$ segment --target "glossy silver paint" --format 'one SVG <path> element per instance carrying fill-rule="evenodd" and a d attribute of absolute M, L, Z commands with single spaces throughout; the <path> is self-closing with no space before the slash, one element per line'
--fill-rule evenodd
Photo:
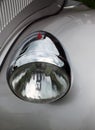
<path fill-rule="evenodd" d="M 64 4 L 64 0 L 55 0 L 51 1 L 51 0 L 46 1 L 42 0 L 33 0 L 31 4 L 27 5 L 27 8 L 23 9 L 23 11 L 19 12 L 19 14 L 14 17 L 12 17 L 12 20 L 7 24 L 9 25 L 5 26 L 6 28 L 1 31 L 0 36 L 0 70 L 2 66 L 2 65 L 4 62 L 6 56 L 12 46 L 15 41 L 20 35 L 27 27 L 35 22 L 40 19 L 44 17 L 47 17 L 55 14 L 59 12 L 62 8 Z M 4 0 L 0 1 L 1 6 L 0 6 L 1 8 L 4 3 L 3 2 L 7 3 L 6 2 L 6 1 L 2 1 Z M 5 12 L 6 8 L 6 6 L 5 6 L 2 8 L 2 12 Z M 0 12 L 1 17 L 0 22 L 0 23 L 2 27 L 1 20 L 2 22 L 2 13 Z M 14 5 L 11 11 L 14 12 L 15 7 L 16 9 L 15 5 Z M 9 0 L 7 0 L 7 2 L 9 1 L 9 3 L 14 3 Z M 18 7 L 18 3 L 16 6 Z M 5 17 L 4 18 L 7 16 L 5 15 L 4 15 Z M 9 7 L 11 7 L 10 5 Z"/>
<path fill-rule="evenodd" d="M 2 30 L 3 32 L 3 30 L 10 22 L 11 21 L 26 7 L 31 3 L 34 1 L 32 0 L 0 0 L 0 34 Z"/>
<path fill-rule="evenodd" d="M 62 46 L 58 40 L 51 34 L 47 32 L 42 31 L 39 31 L 32 33 L 30 36 L 26 37 L 26 39 L 21 45 L 15 53 L 15 54 L 12 61 L 11 62 L 7 72 L 7 79 L 10 87 L 13 92 L 20 98 L 26 101 L 33 102 L 38 102 L 42 103 L 43 102 L 45 103 L 52 102 L 62 97 L 69 91 L 71 84 L 71 71 L 65 52 Z"/>
<path fill-rule="evenodd" d="M 6 73 L 9 63 L 14 52 L 17 48 L 15 47 L 17 46 L 16 41 L 6 60 L 0 73 L 0 129 L 3 130 L 27 130 L 25 129 L 32 130 L 95 130 L 95 10 L 92 10 L 87 8 L 83 6 L 79 6 L 79 7 L 62 11 L 60 14 L 47 19 L 45 19 L 37 23 L 36 23 L 26 30 L 20 38 L 19 36 L 18 43 L 20 43 L 27 36 L 33 32 L 38 30 L 42 30 L 50 32 L 59 39 L 62 44 L 62 46 L 64 46 L 68 53 L 70 58 L 70 64 L 72 67 L 73 71 L 74 79 L 71 91 L 70 90 L 67 96 L 66 96 L 58 102 L 51 104 L 33 104 L 22 101 L 15 97 L 10 90 L 7 83 L 6 78 Z M 0 40 L 4 38 L 0 36 Z"/>

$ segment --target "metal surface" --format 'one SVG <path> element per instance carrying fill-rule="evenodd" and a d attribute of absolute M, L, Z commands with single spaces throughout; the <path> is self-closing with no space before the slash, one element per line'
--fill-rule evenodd
<path fill-rule="evenodd" d="M 32 0 L 1 0 L 0 3 L 0 32 L 8 25 L 11 20 L 14 20 L 12 19 L 18 15 L 16 14 L 18 14 L 27 6 L 32 2 L 34 1 Z"/>
<path fill-rule="evenodd" d="M 36 1 L 38 0 L 34 0 L 33 3 L 32 3 L 28 6 L 15 17 L 13 19 L 3 31 L 1 32 L 0 37 L 0 70 L 1 68 L 1 67 L 4 62 L 5 58 L 7 54 L 14 42 L 20 35 L 25 29 L 26 28 L 31 24 L 39 19 L 41 19 L 41 18 L 53 15 L 59 12 L 62 8 L 64 4 L 64 0 L 56 0 L 52 1 L 50 0 L 46 1 L 42 0 Z"/>
<path fill-rule="evenodd" d="M 95 61 L 94 57 L 95 53 L 95 16 L 95 12 L 94 10 L 90 10 L 83 7 L 79 7 L 81 8 L 66 10 L 60 13 L 59 15 L 46 19 L 35 24 L 26 30 L 23 35 L 19 38 L 17 42 L 15 42 L 14 46 L 10 52 L 8 56 L 0 74 L 0 129 L 3 130 L 22 130 L 20 129 L 27 130 L 25 129 L 32 130 L 59 130 L 95 130 L 95 74 Z M 50 32 L 59 39 L 62 44 L 62 46 L 64 46 L 68 53 L 71 61 L 70 64 L 72 67 L 73 71 L 74 79 L 71 91 L 69 91 L 68 95 L 64 97 L 65 98 L 60 101 L 59 99 L 59 102 L 52 104 L 33 104 L 25 102 L 22 101 L 15 97 L 10 90 L 7 83 L 6 78 L 6 72 L 10 61 L 13 54 L 16 49 L 17 45 L 16 43 L 20 44 L 22 40 L 32 32 L 38 30 L 44 30 Z"/>
<path fill-rule="evenodd" d="M 21 45 L 13 58 L 8 69 L 7 75 L 7 79 L 10 87 L 14 94 L 20 98 L 26 101 L 33 102 L 43 102 L 45 103 L 52 102 L 62 97 L 69 91 L 71 84 L 71 71 L 65 52 L 60 43 L 53 35 L 47 32 L 42 31 L 38 31 L 33 33 L 29 36 L 26 39 Z"/>
<path fill-rule="evenodd" d="M 95 10 L 91 10 L 87 8 L 83 7 L 78 7 L 74 9 L 63 10 L 60 14 L 50 18 L 41 21 L 33 25 L 24 32 L 15 43 L 9 54 L 1 71 L 0 76 L 0 129 L 3 130 L 27 130 L 25 129 L 32 130 L 95 130 Z M 71 91 L 69 91 L 68 95 L 58 102 L 53 104 L 33 104 L 21 101 L 12 94 L 8 86 L 6 79 L 6 72 L 10 61 L 12 56 L 16 50 L 17 45 L 16 43 L 20 44 L 22 40 L 32 32 L 37 30 L 44 30 L 50 32 L 60 40 L 60 41 L 67 51 L 71 60 L 70 64 L 72 67 L 73 71 L 74 79 Z M 0 37 L 1 41 L 2 37 Z"/>
<path fill-rule="evenodd" d="M 64 9 L 67 9 L 74 8 L 80 5 L 81 4 L 83 3 L 73 0 L 65 0 L 67 1 L 65 5 Z"/>

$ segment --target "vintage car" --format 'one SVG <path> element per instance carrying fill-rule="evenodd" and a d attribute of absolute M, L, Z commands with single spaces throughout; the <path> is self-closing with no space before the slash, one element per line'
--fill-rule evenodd
<path fill-rule="evenodd" d="M 82 3 L 77 1 L 69 0 L 0 0 L 0 130 L 67 130 L 95 130 L 95 56 L 95 10 L 88 7 Z"/>

